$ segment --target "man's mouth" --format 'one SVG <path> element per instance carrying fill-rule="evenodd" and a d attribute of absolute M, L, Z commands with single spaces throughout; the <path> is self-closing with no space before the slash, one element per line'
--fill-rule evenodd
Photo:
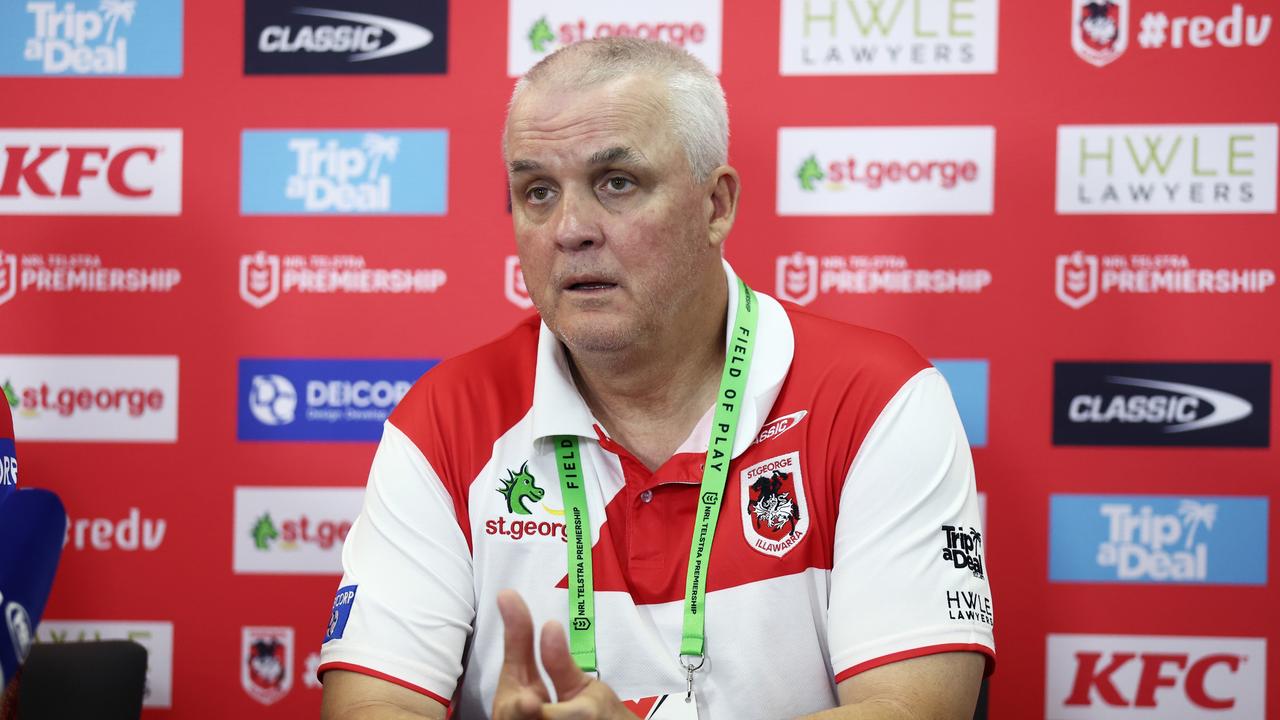
<path fill-rule="evenodd" d="M 579 278 L 569 278 L 564 287 L 566 291 L 585 293 L 603 292 L 617 287 L 617 284 L 608 280 L 603 278 L 583 277 Z"/>

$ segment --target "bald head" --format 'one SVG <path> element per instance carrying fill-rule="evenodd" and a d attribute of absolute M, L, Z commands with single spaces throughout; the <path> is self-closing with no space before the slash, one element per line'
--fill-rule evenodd
<path fill-rule="evenodd" d="M 727 163 L 728 139 L 729 132 L 726 101 L 719 81 L 701 62 L 685 51 L 663 42 L 624 37 L 611 37 L 584 41 L 566 46 L 540 61 L 517 82 L 507 116 L 524 95 L 532 90 L 545 91 L 588 88 L 632 76 L 657 80 L 665 90 L 664 109 L 672 134 L 681 145 L 695 179 L 699 182 L 706 180 L 717 167 Z"/>

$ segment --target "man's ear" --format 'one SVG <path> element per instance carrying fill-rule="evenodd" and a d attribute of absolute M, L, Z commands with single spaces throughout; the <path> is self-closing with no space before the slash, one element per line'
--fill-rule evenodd
<path fill-rule="evenodd" d="M 710 191 L 706 200 L 706 207 L 708 215 L 710 241 L 717 247 L 722 245 L 733 225 L 736 215 L 740 189 L 740 177 L 735 169 L 727 165 L 722 165 L 712 172 L 711 177 L 708 181 Z"/>

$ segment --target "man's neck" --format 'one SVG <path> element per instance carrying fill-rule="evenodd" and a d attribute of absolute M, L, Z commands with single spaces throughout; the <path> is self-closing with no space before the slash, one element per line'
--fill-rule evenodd
<path fill-rule="evenodd" d="M 723 367 L 725 330 L 727 319 L 727 286 L 720 282 L 704 301 L 696 306 L 715 310 L 696 314 L 687 322 L 664 328 L 661 335 L 626 353 L 602 357 L 587 353 L 569 354 L 574 380 L 588 405 L 609 434 L 652 471 L 673 455 L 714 401 Z"/>

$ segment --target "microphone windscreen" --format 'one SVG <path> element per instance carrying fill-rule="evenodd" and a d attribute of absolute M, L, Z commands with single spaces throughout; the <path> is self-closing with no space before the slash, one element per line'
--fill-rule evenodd
<path fill-rule="evenodd" d="M 25 659 L 34 638 L 34 633 L 46 606 L 62 550 L 66 529 L 67 517 L 62 503 L 54 492 L 41 489 L 12 490 L 0 503 L 0 687 L 12 677 Z"/>

